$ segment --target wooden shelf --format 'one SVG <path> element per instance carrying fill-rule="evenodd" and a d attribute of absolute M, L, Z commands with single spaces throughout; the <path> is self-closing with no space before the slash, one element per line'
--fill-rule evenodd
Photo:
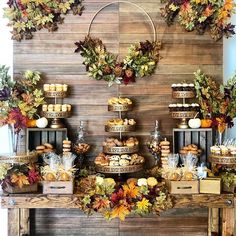
<path fill-rule="evenodd" d="M 25 208 L 29 209 L 34 208 L 81 208 L 80 202 L 79 198 L 80 196 L 79 194 L 65 195 L 55 195 L 49 194 L 51 195 L 41 194 L 5 194 L 0 196 L 0 203 L 2 208 Z M 218 195 L 214 194 L 194 194 L 192 195 L 171 195 L 173 199 L 174 204 L 174 208 L 188 208 L 201 207 L 234 208 L 234 194 L 222 194 Z"/>

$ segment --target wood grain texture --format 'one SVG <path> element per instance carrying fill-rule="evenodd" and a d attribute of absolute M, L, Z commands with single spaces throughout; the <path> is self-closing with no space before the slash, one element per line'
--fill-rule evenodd
<path fill-rule="evenodd" d="M 132 0 L 144 9 L 151 16 L 157 31 L 157 38 L 163 42 L 163 48 L 161 52 L 162 58 L 153 76 L 137 79 L 136 83 L 125 86 L 107 88 L 105 81 L 96 81 L 86 76 L 85 66 L 81 64 L 83 60 L 79 54 L 74 54 L 75 47 L 74 42 L 82 40 L 87 33 L 89 22 L 97 10 L 111 0 L 84 0 L 85 10 L 82 16 L 77 17 L 70 14 L 65 17 L 64 22 L 57 32 L 49 33 L 45 30 L 37 31 L 31 41 L 14 42 L 14 74 L 18 75 L 23 70 L 30 69 L 42 71 L 44 79 L 43 83 L 67 83 L 70 87 L 70 94 L 64 101 L 73 105 L 73 114 L 71 118 L 65 120 L 69 133 L 69 139 L 75 140 L 75 134 L 79 124 L 79 120 L 85 121 L 89 136 L 87 141 L 92 145 L 88 160 L 92 160 L 102 149 L 101 144 L 105 137 L 115 136 L 104 132 L 104 125 L 109 118 L 117 117 L 116 113 L 107 111 L 107 100 L 111 97 L 116 96 L 118 92 L 123 96 L 131 97 L 135 104 L 134 110 L 126 115 L 137 120 L 137 132 L 129 134 L 139 137 L 141 144 L 141 152 L 146 158 L 148 167 L 154 159 L 148 152 L 145 144 L 149 136 L 149 132 L 153 130 L 156 118 L 160 121 L 161 133 L 171 139 L 173 129 L 178 121 L 173 119 L 169 115 L 168 104 L 178 101 L 172 99 L 170 87 L 172 83 L 177 83 L 184 80 L 193 81 L 193 72 L 200 68 L 205 72 L 214 76 L 218 81 L 222 81 L 222 56 L 223 52 L 222 41 L 214 42 L 207 33 L 201 37 L 194 32 L 187 33 L 178 24 L 168 27 L 160 15 L 161 1 L 153 0 L 142 1 L 138 0 Z M 120 60 L 127 52 L 127 47 L 132 43 L 154 38 L 150 23 L 145 15 L 133 6 L 121 3 L 111 5 L 100 12 L 95 19 L 91 29 L 91 36 L 100 37 L 106 45 L 108 50 L 119 55 Z M 65 235 L 65 231 L 57 230 L 48 234 L 44 228 L 37 228 L 37 235 Z M 110 231 L 105 227 L 103 231 L 99 230 L 97 235 L 118 235 L 116 230 Z M 133 235 L 138 232 L 134 229 L 124 229 L 120 235 Z M 93 235 L 92 231 L 82 228 L 80 235 Z M 205 235 L 195 232 L 199 221 L 196 217 L 195 226 L 191 235 Z M 176 235 L 184 235 L 184 229 L 178 226 Z M 70 235 L 77 235 L 71 225 Z M 164 229 L 159 235 L 167 235 Z M 152 231 L 148 231 L 152 235 L 157 235 Z"/>
<path fill-rule="evenodd" d="M 70 195 L 37 194 L 39 195 L 33 194 L 23 194 L 13 195 L 2 195 L 0 199 L 2 208 L 67 208 L 65 209 L 72 208 L 76 208 L 80 209 L 81 207 L 79 197 L 80 196 L 76 194 Z M 203 207 L 207 207 L 230 208 L 234 207 L 234 194 L 223 194 L 219 195 L 209 194 L 182 194 L 180 195 L 171 195 L 173 199 L 174 204 L 174 208 L 186 208 Z"/>

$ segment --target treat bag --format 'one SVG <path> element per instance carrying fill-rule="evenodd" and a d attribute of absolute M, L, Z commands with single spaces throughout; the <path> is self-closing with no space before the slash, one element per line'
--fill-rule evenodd
<path fill-rule="evenodd" d="M 63 155 L 62 158 L 62 164 L 64 168 L 66 171 L 72 168 L 74 164 L 74 161 L 76 157 L 77 156 L 71 153 L 66 154 L 68 155 Z"/>

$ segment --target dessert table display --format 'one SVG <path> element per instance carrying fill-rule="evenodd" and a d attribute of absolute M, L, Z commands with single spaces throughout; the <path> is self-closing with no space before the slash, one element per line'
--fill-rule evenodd
<path fill-rule="evenodd" d="M 135 130 L 136 123 L 134 119 L 122 118 L 122 112 L 130 111 L 133 107 L 133 103 L 129 98 L 125 98 L 119 97 L 117 98 L 115 97 L 108 100 L 108 111 L 118 112 L 118 118 L 110 119 L 105 126 L 105 131 L 108 132 L 118 133 L 120 137 L 116 138 L 107 138 L 103 144 L 103 153 L 101 153 L 95 158 L 96 170 L 102 173 L 117 173 L 117 174 L 138 172 L 143 169 L 144 157 L 137 154 L 139 147 L 139 141 L 134 137 L 125 138 L 121 135 L 124 133 L 130 132 Z"/>

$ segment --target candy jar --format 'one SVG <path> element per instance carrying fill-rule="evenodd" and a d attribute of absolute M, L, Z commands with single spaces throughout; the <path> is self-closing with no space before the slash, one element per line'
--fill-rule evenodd
<path fill-rule="evenodd" d="M 155 159 L 155 165 L 159 165 L 160 163 L 160 158 L 161 150 L 159 145 L 161 140 L 161 135 L 159 129 L 159 124 L 158 120 L 156 120 L 155 125 L 155 129 L 150 134 L 150 139 L 147 144 L 149 151 L 151 152 Z"/>
<path fill-rule="evenodd" d="M 82 165 L 84 160 L 85 153 L 89 150 L 90 146 L 90 145 L 86 143 L 85 139 L 87 134 L 84 128 L 84 124 L 83 121 L 80 121 L 80 125 L 77 133 L 77 137 L 76 141 L 74 145 L 74 150 L 77 155 L 77 159 L 76 164 L 77 162 L 77 167 L 81 168 Z"/>

